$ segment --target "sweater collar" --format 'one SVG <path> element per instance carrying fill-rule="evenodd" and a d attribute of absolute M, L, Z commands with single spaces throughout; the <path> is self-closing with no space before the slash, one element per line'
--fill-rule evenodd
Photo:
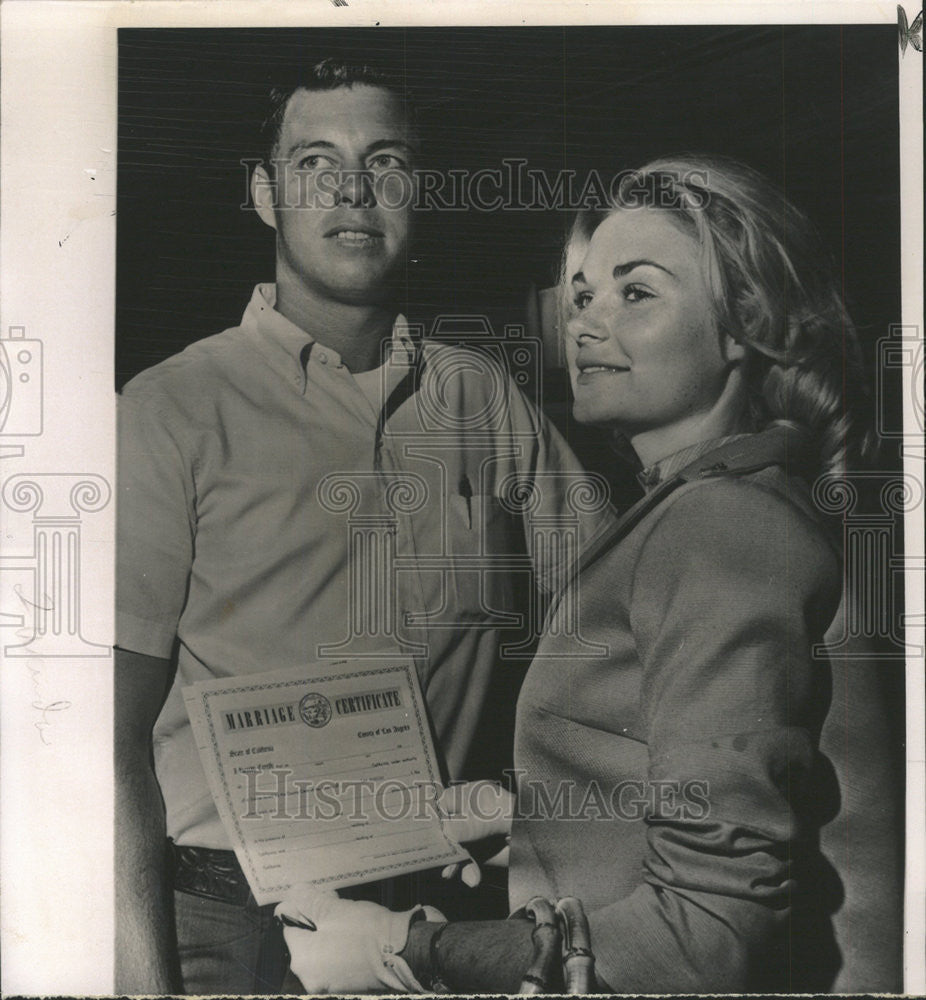
<path fill-rule="evenodd" d="M 619 517 L 611 531 L 605 533 L 593 547 L 583 555 L 577 568 L 586 569 L 614 546 L 672 493 L 687 482 L 714 477 L 745 475 L 772 466 L 780 466 L 788 476 L 797 476 L 809 482 L 814 476 L 813 450 L 807 433 L 795 425 L 780 423 L 756 433 L 714 440 L 711 448 L 699 454 L 683 468 L 666 477 Z"/>
<path fill-rule="evenodd" d="M 648 493 L 665 480 L 669 479 L 704 455 L 719 449 L 727 444 L 750 435 L 742 434 L 716 438 L 694 444 L 669 455 L 638 472 L 637 479 L 644 490 Z"/>
<path fill-rule="evenodd" d="M 813 451 L 808 433 L 794 424 L 778 423 L 756 433 L 735 436 L 712 442 L 714 446 L 696 455 L 677 470 L 676 474 L 685 481 L 716 475 L 732 475 L 743 474 L 773 465 L 781 466 L 786 473 L 809 480 L 814 476 Z"/>

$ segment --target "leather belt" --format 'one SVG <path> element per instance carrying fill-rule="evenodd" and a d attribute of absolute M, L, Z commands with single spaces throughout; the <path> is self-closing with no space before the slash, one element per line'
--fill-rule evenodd
<path fill-rule="evenodd" d="M 189 846 L 178 846 L 171 840 L 167 840 L 172 862 L 174 888 L 182 892 L 239 906 L 245 906 L 252 897 L 247 880 L 233 851 Z"/>

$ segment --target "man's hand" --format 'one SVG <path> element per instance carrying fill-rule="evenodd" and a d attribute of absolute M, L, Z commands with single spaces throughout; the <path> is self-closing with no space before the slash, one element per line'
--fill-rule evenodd
<path fill-rule="evenodd" d="M 409 911 L 397 913 L 371 902 L 342 900 L 334 892 L 321 892 L 310 886 L 293 891 L 274 911 L 284 926 L 284 937 L 291 956 L 291 967 L 307 994 L 388 992 L 392 993 L 425 992 L 399 953 L 405 948 L 411 921 L 417 919 L 444 922 L 443 914 L 431 907 L 418 907 Z"/>
<path fill-rule="evenodd" d="M 480 863 L 503 867 L 508 865 L 508 849 L 507 838 L 510 833 L 516 797 L 493 781 L 476 781 L 451 786 L 444 790 L 438 802 L 443 818 L 443 826 L 448 835 L 461 844 L 479 842 L 471 852 L 478 856 L 467 862 L 458 862 L 445 867 L 441 874 L 448 880 L 459 874 L 463 882 L 471 887 L 477 886 L 481 880 Z"/>

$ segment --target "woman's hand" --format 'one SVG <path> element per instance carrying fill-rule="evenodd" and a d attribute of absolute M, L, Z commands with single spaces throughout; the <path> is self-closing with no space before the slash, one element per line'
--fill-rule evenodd
<path fill-rule="evenodd" d="M 471 852 L 478 857 L 467 862 L 458 862 L 443 868 L 442 877 L 449 879 L 459 874 L 465 884 L 474 887 L 481 882 L 480 863 L 504 867 L 508 864 L 508 841 L 515 805 L 514 795 L 493 781 L 477 781 L 449 786 L 442 794 L 438 802 L 443 818 L 443 826 L 448 835 L 461 844 L 479 842 Z"/>
<path fill-rule="evenodd" d="M 291 968 L 307 994 L 388 992 L 392 993 L 425 992 L 399 953 L 406 947 L 410 923 L 415 919 L 444 922 L 443 914 L 431 907 L 418 907 L 409 911 L 396 913 L 371 902 L 342 900 L 333 892 L 319 891 L 313 887 L 303 887 L 295 890 L 276 907 L 275 915 L 284 924 L 284 937 L 291 956 Z"/>

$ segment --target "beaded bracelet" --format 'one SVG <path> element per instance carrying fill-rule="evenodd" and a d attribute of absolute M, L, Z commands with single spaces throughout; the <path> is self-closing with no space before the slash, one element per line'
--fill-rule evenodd
<path fill-rule="evenodd" d="M 595 959 L 591 947 L 591 938 L 589 924 L 580 900 L 574 897 L 564 897 L 557 901 L 554 909 L 562 930 L 564 991 L 570 994 L 588 993 L 593 989 L 595 981 L 594 972 Z"/>
<path fill-rule="evenodd" d="M 523 915 L 535 922 L 531 937 L 534 949 L 530 964 L 523 976 L 519 992 L 523 994 L 548 993 L 557 952 L 561 953 L 564 991 L 568 994 L 586 994 L 594 990 L 594 956 L 591 950 L 590 930 L 581 902 L 573 897 L 565 897 L 553 903 L 542 897 L 535 897 L 511 917 Z"/>
<path fill-rule="evenodd" d="M 531 935 L 533 952 L 530 963 L 522 977 L 519 992 L 523 994 L 546 993 L 550 991 L 550 984 L 561 943 L 561 937 L 553 905 L 546 898 L 537 896 L 531 899 L 525 906 L 525 913 L 534 923 Z"/>

